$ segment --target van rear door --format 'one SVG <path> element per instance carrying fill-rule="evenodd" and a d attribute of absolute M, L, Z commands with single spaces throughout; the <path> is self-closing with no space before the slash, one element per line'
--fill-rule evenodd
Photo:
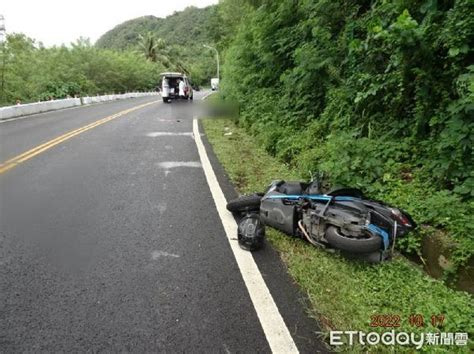
<path fill-rule="evenodd" d="M 162 80 L 162 97 L 166 98 L 169 97 L 170 93 L 170 89 L 168 79 L 164 76 Z"/>

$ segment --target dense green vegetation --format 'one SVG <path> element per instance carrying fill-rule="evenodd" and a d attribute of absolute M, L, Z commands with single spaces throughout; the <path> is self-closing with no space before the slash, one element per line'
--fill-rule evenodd
<path fill-rule="evenodd" d="M 189 7 L 182 11 L 173 14 L 165 18 L 158 18 L 154 16 L 146 16 L 124 22 L 106 33 L 97 41 L 96 46 L 100 48 L 119 50 L 136 49 L 142 47 L 143 37 L 152 37 L 164 44 L 160 51 L 164 55 L 171 54 L 170 60 L 165 59 L 164 65 L 171 70 L 184 71 L 191 75 L 193 81 L 200 85 L 209 85 L 210 78 L 216 76 L 216 63 L 213 52 L 203 47 L 203 44 L 213 45 L 216 41 L 217 33 L 216 28 L 218 24 L 217 9 L 216 5 L 203 8 Z"/>
<path fill-rule="evenodd" d="M 378 265 L 369 265 L 345 259 L 337 254 L 327 252 L 313 246 L 302 240 L 289 237 L 275 230 L 267 228 L 267 238 L 280 253 L 288 267 L 289 272 L 307 294 L 313 305 L 311 312 L 318 320 L 325 333 L 330 330 L 383 331 L 388 329 L 370 327 L 371 316 L 375 314 L 395 314 L 400 316 L 400 326 L 395 330 L 418 333 L 437 332 L 471 332 L 472 337 L 474 303 L 468 294 L 450 289 L 440 281 L 434 280 L 408 262 L 404 257 L 396 257 L 393 261 Z M 205 132 L 217 156 L 240 193 L 250 193 L 263 190 L 269 181 L 281 178 L 291 180 L 300 179 L 302 175 L 266 152 L 244 128 L 237 127 L 233 121 L 221 119 L 210 119 L 204 121 Z M 364 348 L 345 346 L 337 349 L 346 352 L 414 352 L 414 348 L 397 347 L 392 350 L 385 346 Z M 467 347 L 437 347 L 424 346 L 423 351 L 434 352 L 438 349 L 443 352 L 470 352 Z M 445 314 L 445 321 L 440 328 L 433 327 L 429 321 L 433 314 Z M 410 324 L 409 319 L 412 314 L 424 315 L 425 325 L 419 328 Z M 232 131 L 232 135 L 224 135 Z"/>
<path fill-rule="evenodd" d="M 118 52 L 113 50 L 97 49 L 86 40 L 79 40 L 69 47 L 63 46 L 59 47 L 45 48 L 32 39 L 20 34 L 13 34 L 8 36 L 3 51 L 5 63 L 2 67 L 3 73 L 3 92 L 0 92 L 0 105 L 8 105 L 18 102 L 31 102 L 77 95 L 92 95 L 108 93 L 155 89 L 159 72 L 164 68 L 146 59 L 142 53 L 131 51 Z"/>
<path fill-rule="evenodd" d="M 235 37 L 223 31 L 221 41 L 227 45 L 222 86 L 224 98 L 241 103 L 240 124 L 254 134 L 267 151 L 298 171 L 325 171 L 329 183 L 361 187 L 369 196 L 390 202 L 409 211 L 419 223 L 419 229 L 397 245 L 403 251 L 419 253 L 422 237 L 431 237 L 436 229 L 446 237 L 451 249 L 452 272 L 459 264 L 466 264 L 474 253 L 474 162 L 472 148 L 474 140 L 474 65 L 472 61 L 474 37 L 474 2 L 470 0 L 436 1 L 432 0 L 414 1 L 293 0 L 261 1 L 223 1 L 220 8 L 222 22 L 231 17 L 228 28 L 233 28 Z"/>

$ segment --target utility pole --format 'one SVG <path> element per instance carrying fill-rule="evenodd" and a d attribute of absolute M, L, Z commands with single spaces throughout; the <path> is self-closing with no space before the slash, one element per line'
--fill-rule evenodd
<path fill-rule="evenodd" d="M 217 77 L 220 82 L 220 69 L 219 54 L 217 49 L 208 45 L 202 45 L 205 47 L 209 49 L 214 50 L 216 54 L 217 66 Z"/>
<path fill-rule="evenodd" d="M 6 39 L 6 37 L 5 22 L 4 17 L 1 13 L 0 16 L 0 43 L 2 43 L 3 44 Z"/>
<path fill-rule="evenodd" d="M 5 98 L 5 77 L 6 55 L 6 36 L 5 21 L 4 16 L 0 14 L 0 43 L 2 54 L 2 64 L 1 85 L 0 90 L 1 94 L 1 103 Z"/>

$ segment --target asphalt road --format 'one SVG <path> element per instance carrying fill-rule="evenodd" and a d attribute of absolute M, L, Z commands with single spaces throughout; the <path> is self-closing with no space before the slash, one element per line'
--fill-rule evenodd
<path fill-rule="evenodd" d="M 191 134 L 195 103 L 162 104 L 156 96 L 114 102 L 41 114 L 0 124 L 0 161 L 5 161 L 61 135 L 121 111 L 149 102 L 155 103 L 129 113 L 73 137 L 18 164 L 0 176 L 0 352 L 47 351 L 217 352 L 270 352 L 269 346 L 226 238 L 201 166 L 195 142 Z M 254 257 L 300 352 L 317 352 L 325 350 L 317 334 L 317 324 L 307 316 L 303 296 L 287 275 L 276 253 L 269 247 Z M 233 191 L 215 157 L 210 156 L 226 195 Z"/>

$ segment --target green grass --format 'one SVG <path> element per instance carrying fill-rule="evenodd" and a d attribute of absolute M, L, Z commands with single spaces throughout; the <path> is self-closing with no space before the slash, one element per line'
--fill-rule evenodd
<path fill-rule="evenodd" d="M 287 267 L 289 273 L 307 294 L 313 307 L 307 310 L 318 320 L 326 334 L 331 330 L 353 330 L 369 332 L 374 331 L 381 332 L 385 329 L 370 327 L 371 316 L 379 314 L 386 315 L 400 315 L 401 325 L 396 331 L 417 332 L 467 332 L 472 337 L 474 325 L 474 302 L 469 294 L 451 289 L 441 282 L 430 277 L 403 257 L 399 256 L 392 261 L 379 265 L 370 265 L 345 259 L 338 255 L 316 248 L 301 240 L 292 238 L 272 229 L 267 229 L 267 238 L 279 252 Z M 256 144 L 255 140 L 231 120 L 225 119 L 208 119 L 203 122 L 206 134 L 216 154 L 237 190 L 242 194 L 257 191 L 262 191 L 269 182 L 275 179 L 298 180 L 307 178 L 290 169 L 279 161 L 269 155 Z M 422 314 L 425 319 L 425 326 L 421 329 L 410 325 L 408 319 L 411 314 Z M 470 352 L 467 347 L 441 347 L 424 347 L 424 351 L 432 352 L 435 348 L 447 352 Z M 430 317 L 436 314 L 445 315 L 444 325 L 440 328 L 431 327 Z M 347 347 L 337 349 L 359 351 L 365 350 L 390 351 L 387 347 Z M 396 348 L 396 352 L 405 351 L 413 351 L 413 348 Z M 472 338 L 468 346 L 472 349 Z"/>

